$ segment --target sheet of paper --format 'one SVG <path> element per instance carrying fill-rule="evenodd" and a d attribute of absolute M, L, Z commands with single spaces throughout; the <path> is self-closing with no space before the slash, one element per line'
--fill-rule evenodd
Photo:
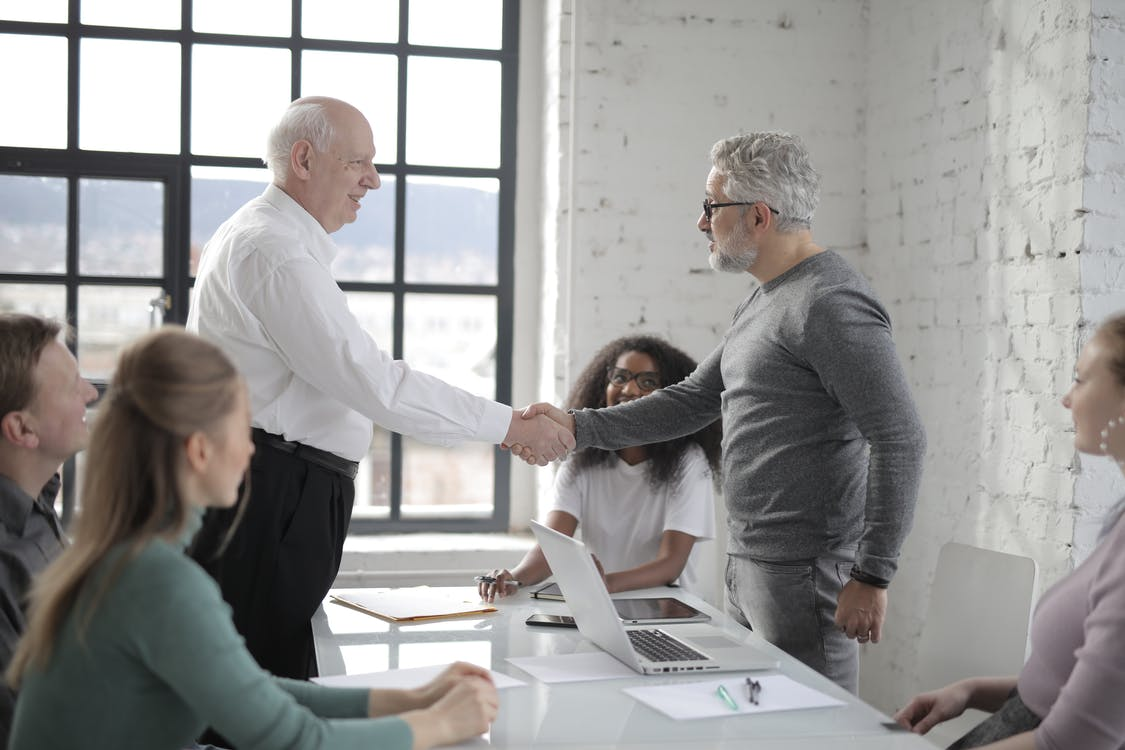
<path fill-rule="evenodd" d="M 583 681 L 637 677 L 638 673 L 606 652 L 599 651 L 526 657 L 510 657 L 506 660 L 542 681 L 549 683 Z"/>
<path fill-rule="evenodd" d="M 844 705 L 844 702 L 802 684 L 784 675 L 733 674 L 724 678 L 702 682 L 688 682 L 625 688 L 625 693 L 676 720 L 729 716 Z M 750 704 L 746 697 L 745 680 L 748 675 L 757 679 L 761 685 L 758 705 Z M 732 710 L 716 691 L 720 685 L 724 686 L 738 708 Z"/>
<path fill-rule="evenodd" d="M 339 687 L 386 688 L 409 689 L 426 685 L 449 665 L 434 665 L 422 667 L 390 670 L 379 672 L 349 675 L 340 675 L 312 678 L 312 682 L 328 686 Z M 495 671 L 490 671 L 495 687 L 499 689 L 525 685 L 523 681 Z"/>

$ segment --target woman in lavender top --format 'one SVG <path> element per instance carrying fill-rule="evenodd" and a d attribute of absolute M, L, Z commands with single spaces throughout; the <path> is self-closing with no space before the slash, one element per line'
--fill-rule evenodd
<path fill-rule="evenodd" d="M 1117 750 L 1125 747 L 1125 710 L 1120 703 L 1125 692 L 1125 521 L 1122 517 L 1125 499 L 1108 516 L 1100 543 L 1090 557 L 1043 596 L 1032 621 L 1030 658 L 1018 677 L 974 677 L 916 697 L 894 717 L 901 725 L 921 734 L 970 708 L 995 712 L 950 748 L 986 747 L 995 750 L 1082 748 L 1086 750 Z M 1125 470 L 1125 313 L 1106 320 L 1083 349 L 1078 360 L 1073 385 L 1061 401 L 1073 414 L 1076 450 L 1087 454 L 1108 456 Z"/>

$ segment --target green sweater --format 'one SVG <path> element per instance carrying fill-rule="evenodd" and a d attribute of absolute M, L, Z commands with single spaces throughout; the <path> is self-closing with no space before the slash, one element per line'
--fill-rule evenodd
<path fill-rule="evenodd" d="M 101 747 L 117 750 L 176 750 L 190 745 L 206 726 L 212 726 L 243 750 L 274 748 L 411 748 L 413 737 L 408 724 L 396 717 L 366 720 L 368 690 L 338 689 L 273 677 L 257 666 L 232 624 L 230 612 L 215 583 L 173 543 L 155 540 L 123 568 L 97 607 L 82 640 L 76 634 L 74 613 L 68 616 L 45 669 L 29 669 L 19 692 L 9 750 L 50 750 L 54 748 Z M 112 555 L 98 567 L 94 579 L 106 575 L 119 555 Z M 198 529 L 198 518 L 194 518 L 188 537 Z"/>

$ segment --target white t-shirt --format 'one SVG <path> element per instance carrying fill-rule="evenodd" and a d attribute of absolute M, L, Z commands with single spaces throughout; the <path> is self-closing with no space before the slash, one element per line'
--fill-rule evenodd
<path fill-rule="evenodd" d="M 712 475 L 702 449 L 693 443 L 683 456 L 683 470 L 677 482 L 665 485 L 654 491 L 647 478 L 648 460 L 632 466 L 614 456 L 613 464 L 578 470 L 573 462 L 565 462 L 556 476 L 554 509 L 563 511 L 578 519 L 580 535 L 590 551 L 598 557 L 607 573 L 630 569 L 651 561 L 657 557 L 663 532 L 671 530 L 683 532 L 702 540 L 714 539 L 715 529 Z M 678 580 L 679 586 L 698 594 L 698 561 L 701 545 L 697 541 Z"/>

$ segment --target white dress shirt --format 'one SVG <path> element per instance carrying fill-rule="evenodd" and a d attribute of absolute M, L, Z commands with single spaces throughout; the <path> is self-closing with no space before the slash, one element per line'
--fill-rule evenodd
<path fill-rule="evenodd" d="M 372 438 L 373 422 L 387 429 L 445 447 L 472 439 L 497 444 L 505 438 L 512 416 L 512 408 L 472 394 L 413 369 L 383 352 L 348 309 L 345 297 L 329 271 L 338 248 L 317 221 L 279 187 L 270 185 L 261 196 L 250 201 L 218 229 L 203 251 L 186 327 L 221 346 L 248 381 L 253 426 L 356 462 L 366 455 Z"/>

